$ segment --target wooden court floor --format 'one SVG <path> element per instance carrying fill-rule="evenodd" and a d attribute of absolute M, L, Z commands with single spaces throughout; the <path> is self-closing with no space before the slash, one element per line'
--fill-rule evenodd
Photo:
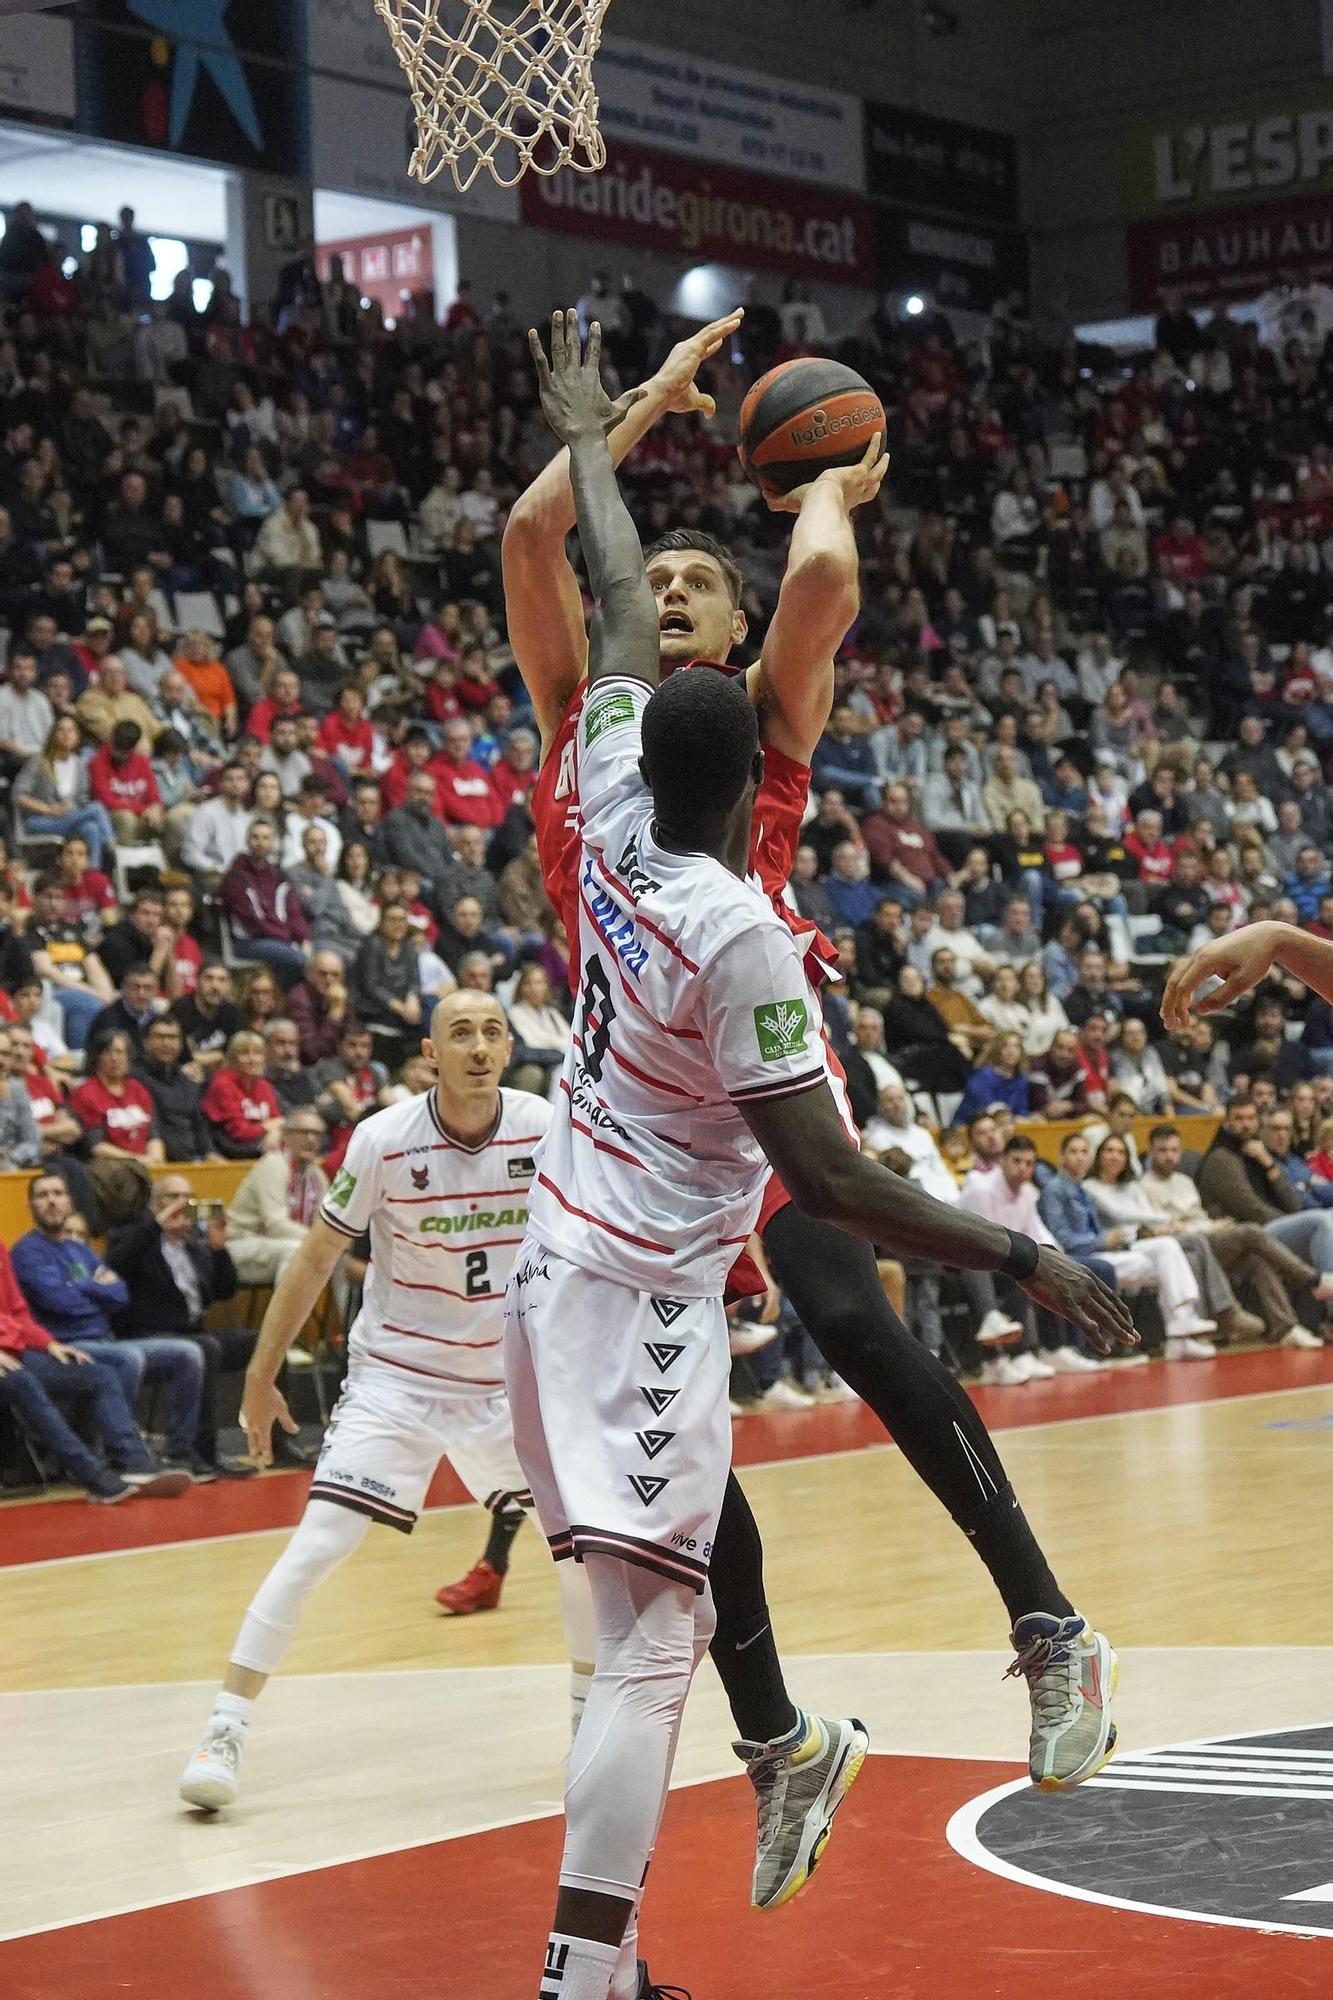
<path fill-rule="evenodd" d="M 970 1549 L 863 1411 L 843 1407 L 739 1423 L 736 1455 L 765 1536 L 771 1600 L 796 1699 L 868 1722 L 876 1752 L 843 1814 L 819 1879 L 794 1907 L 763 1918 L 745 1904 L 753 1817 L 719 1687 L 706 1667 L 693 1696 L 642 1931 L 656 1976 L 707 2000 L 777 1996 L 1037 1999 L 1071 1976 L 1110 1996 L 1333 1995 L 1333 1355 L 1258 1354 L 980 1394 L 1014 1481 L 1069 1594 L 1112 1638 L 1122 1658 L 1119 1755 L 1103 1777 L 1070 1798 L 1038 1798 L 1022 1781 L 1028 1706 L 1007 1665 L 1004 1610 Z M 431 1593 L 476 1557 L 484 1524 L 449 1484 L 410 1539 L 378 1531 L 313 1602 L 284 1673 L 259 1703 L 236 1812 L 208 1822 L 178 1807 L 174 1781 L 203 1718 L 241 1612 L 300 1509 L 307 1475 L 291 1474 L 103 1511 L 74 1500 L 0 1506 L 0 1752 L 6 1837 L 0 1884 L 0 1996 L 21 2000 L 532 2000 L 554 1881 L 566 1708 L 551 1568 L 535 1532 L 524 1530 L 501 1611 L 462 1622 L 438 1617 Z"/>

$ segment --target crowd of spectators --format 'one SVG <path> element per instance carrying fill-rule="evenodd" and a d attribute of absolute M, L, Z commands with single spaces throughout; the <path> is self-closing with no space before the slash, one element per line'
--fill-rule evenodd
<path fill-rule="evenodd" d="M 216 1286 L 273 1282 L 358 1118 L 429 1080 L 418 1046 L 433 998 L 459 985 L 499 994 L 515 1032 L 512 1084 L 546 1093 L 571 1035 L 566 939 L 542 885 L 529 812 L 539 741 L 505 631 L 500 552 L 510 506 L 549 456 L 522 332 L 503 292 L 483 311 L 464 284 L 440 322 L 414 308 L 392 327 L 342 279 L 294 262 L 269 309 L 245 321 L 223 272 L 201 308 L 187 279 L 156 305 L 131 215 L 71 271 L 21 204 L 0 246 L 0 624 L 7 636 L 0 741 L 10 832 L 0 865 L 0 1167 L 53 1170 L 94 1236 L 155 1223 L 149 1163 L 251 1162 Z M 1227 316 L 1165 312 L 1155 348 L 1128 364 L 1037 330 L 1012 299 L 980 340 L 961 342 L 941 314 L 904 322 L 887 304 L 825 346 L 860 369 L 884 399 L 893 466 L 875 511 L 859 518 L 863 606 L 842 650 L 790 895 L 835 940 L 844 981 L 825 1001 L 868 1146 L 941 1194 L 1035 1216 L 1126 1288 L 1155 1291 L 1172 1357 L 1206 1353 L 1215 1330 L 1317 1343 L 1316 1283 L 1333 1262 L 1333 1010 L 1286 980 L 1219 1025 L 1165 1036 L 1157 1008 L 1163 966 L 1199 940 L 1270 913 L 1333 937 L 1333 642 L 1333 346 L 1296 310 L 1279 345 Z M 720 423 L 673 417 L 650 434 L 623 475 L 643 535 L 690 527 L 726 540 L 743 568 L 751 654 L 763 646 L 789 532 L 742 473 Z M 1198 1178 L 1203 1208 L 1158 1226 L 1128 1205 L 1161 1195 L 1124 1142 L 1132 1118 L 1225 1114 Z M 1081 1349 L 984 1286 L 967 1298 L 989 1382 L 1095 1365 Z M 636 286 L 597 275 L 579 309 L 604 321 L 609 372 L 626 385 L 657 367 L 680 330 Z M 756 301 L 710 384 L 725 412 L 759 371 L 802 350 L 811 318 Z M 1051 1185 L 1014 1121 L 1100 1120 L 1082 1173 L 1077 1144 Z M 789 1324 L 753 1366 L 795 1402 L 830 1389 Z M 901 1277 L 917 1333 L 944 1351 L 938 1273 Z M 1222 1216 L 1285 1250 L 1189 1245 Z M 217 1457 L 207 1429 L 178 1410 L 172 1457 Z"/>

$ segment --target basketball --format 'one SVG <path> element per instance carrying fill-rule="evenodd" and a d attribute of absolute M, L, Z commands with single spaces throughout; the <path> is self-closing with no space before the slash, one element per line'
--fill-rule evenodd
<path fill-rule="evenodd" d="M 829 359 L 806 357 L 784 362 L 754 383 L 742 405 L 739 422 L 739 449 L 742 463 L 761 488 L 785 495 L 827 469 L 855 464 L 864 456 L 875 434 L 885 432 L 885 413 L 877 395 L 855 371 Z"/>

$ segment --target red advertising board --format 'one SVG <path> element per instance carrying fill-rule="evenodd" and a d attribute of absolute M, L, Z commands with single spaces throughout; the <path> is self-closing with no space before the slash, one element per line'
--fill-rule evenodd
<path fill-rule="evenodd" d="M 336 255 L 342 259 L 344 276 L 364 297 L 376 300 L 387 318 L 396 321 L 403 313 L 405 295 L 433 295 L 433 237 L 428 220 L 418 228 L 318 245 L 315 260 L 320 279 L 328 279 L 330 260 Z"/>
<path fill-rule="evenodd" d="M 1166 291 L 1177 290 L 1190 302 L 1256 296 L 1287 277 L 1299 283 L 1333 278 L 1333 197 L 1321 194 L 1300 199 L 1248 205 L 1131 224 L 1126 234 L 1130 295 L 1135 307 L 1155 308 Z"/>
<path fill-rule="evenodd" d="M 610 140 L 606 168 L 590 176 L 565 169 L 553 176 L 528 175 L 520 184 L 521 218 L 530 225 L 629 245 L 664 256 L 777 271 L 808 280 L 874 289 L 878 279 L 871 206 L 858 194 L 773 177 Z"/>

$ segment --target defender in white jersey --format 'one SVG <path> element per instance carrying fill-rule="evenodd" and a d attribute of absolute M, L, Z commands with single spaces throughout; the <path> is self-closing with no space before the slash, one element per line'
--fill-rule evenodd
<path fill-rule="evenodd" d="M 275 1293 L 247 1377 L 243 1415 L 252 1448 L 267 1458 L 273 1421 L 295 1428 L 275 1384 L 276 1369 L 351 1240 L 369 1232 L 371 1252 L 362 1305 L 349 1334 L 349 1373 L 326 1433 L 302 1522 L 248 1609 L 206 1730 L 182 1777 L 185 1802 L 213 1810 L 232 1803 L 253 1700 L 282 1661 L 309 1593 L 359 1545 L 372 1521 L 410 1533 L 443 1458 L 510 1539 L 531 1500 L 515 1452 L 501 1359 L 501 1310 L 506 1280 L 524 1235 L 535 1158 L 552 1116 L 545 1100 L 497 1087 L 514 1047 L 502 1009 L 492 996 L 460 990 L 438 1003 L 429 1043 L 439 1084 L 360 1123 L 312 1228 Z M 561 1575 L 562 1614 L 572 1655 L 575 1723 L 590 1679 L 590 1615 L 584 1579 Z"/>
<path fill-rule="evenodd" d="M 634 1947 L 639 1896 L 663 1811 L 684 1697 L 713 1627 L 706 1571 L 730 1461 L 723 1282 L 758 1213 L 767 1156 L 808 1212 L 928 1258 L 947 1244 L 955 1261 L 1012 1274 L 1042 1303 L 1095 1333 L 1133 1331 L 1126 1309 L 1091 1275 L 1059 1254 L 977 1217 L 960 1218 L 863 1156 L 847 1141 L 826 1076 L 813 999 L 792 933 L 747 874 L 755 791 L 763 769 L 754 705 L 739 686 L 706 666 L 659 681 L 659 621 L 634 527 L 617 489 L 606 439 L 627 405 L 612 405 L 598 379 L 599 328 L 582 356 L 574 314 L 553 317 L 550 365 L 531 335 L 545 416 L 568 449 L 579 531 L 597 610 L 577 746 L 583 817 L 579 920 L 582 967 L 574 1036 L 506 1304 L 505 1364 L 519 1454 L 555 1555 L 582 1559 L 589 1572 L 596 1625 L 596 1669 L 568 1772 L 565 1846 L 541 2000 L 631 2000 L 641 1986 Z M 850 1725 L 842 1761 L 865 1756 L 865 1733 Z"/>

